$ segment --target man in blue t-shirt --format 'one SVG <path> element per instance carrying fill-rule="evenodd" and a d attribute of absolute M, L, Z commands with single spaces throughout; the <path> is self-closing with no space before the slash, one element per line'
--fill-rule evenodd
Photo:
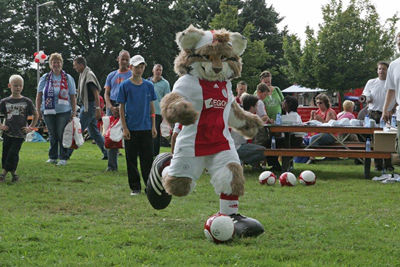
<path fill-rule="evenodd" d="M 153 101 L 157 99 L 153 84 L 149 81 L 142 78 L 143 73 L 146 65 L 144 58 L 140 55 L 136 55 L 130 59 L 130 69 L 132 72 L 132 77 L 120 84 L 117 100 L 120 105 L 119 109 L 125 143 L 125 150 L 129 184 L 131 191 L 131 195 L 138 195 L 141 191 L 140 177 L 137 165 L 137 155 L 140 159 L 141 173 L 146 186 L 153 160 L 152 145 L 152 138 L 157 136 L 155 121 L 155 109 Z"/>
<path fill-rule="evenodd" d="M 104 97 L 106 105 L 106 115 L 111 116 L 118 111 L 117 103 L 117 99 L 120 85 L 123 81 L 128 79 L 132 76 L 132 72 L 129 68 L 130 55 L 128 51 L 124 50 L 121 50 L 117 59 L 119 67 L 118 69 L 111 72 L 107 77 L 106 82 L 104 87 L 105 89 Z M 118 171 L 118 149 L 108 149 L 108 166 L 106 171 Z"/>

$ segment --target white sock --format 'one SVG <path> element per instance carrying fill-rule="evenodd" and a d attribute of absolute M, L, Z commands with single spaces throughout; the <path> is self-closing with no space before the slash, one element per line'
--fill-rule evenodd
<path fill-rule="evenodd" d="M 166 177 L 166 176 L 168 172 L 169 166 L 166 166 L 163 170 L 161 175 L 162 177 Z"/>
<path fill-rule="evenodd" d="M 221 214 L 230 215 L 238 213 L 238 209 L 239 203 L 238 196 L 232 195 L 228 195 L 221 193 L 220 196 L 220 212 Z"/>

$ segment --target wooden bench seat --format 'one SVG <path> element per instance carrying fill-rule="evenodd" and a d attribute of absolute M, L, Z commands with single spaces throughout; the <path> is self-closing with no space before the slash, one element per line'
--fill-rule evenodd
<path fill-rule="evenodd" d="M 357 158 L 391 158 L 391 152 L 372 151 L 368 151 L 356 149 L 352 150 L 344 149 L 332 149 L 312 148 L 308 149 L 294 148 L 287 149 L 283 148 L 279 148 L 277 149 L 267 149 L 263 152 L 265 156 L 287 156 L 292 157 L 296 156 L 303 157 L 333 157 L 340 158 L 338 157 Z"/>

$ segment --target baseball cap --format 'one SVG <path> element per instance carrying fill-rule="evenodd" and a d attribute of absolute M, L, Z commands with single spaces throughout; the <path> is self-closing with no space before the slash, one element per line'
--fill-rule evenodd
<path fill-rule="evenodd" d="M 141 55 L 137 55 L 133 56 L 130 60 L 130 65 L 137 66 L 142 63 L 145 63 L 143 64 L 147 65 L 144 59 Z"/>

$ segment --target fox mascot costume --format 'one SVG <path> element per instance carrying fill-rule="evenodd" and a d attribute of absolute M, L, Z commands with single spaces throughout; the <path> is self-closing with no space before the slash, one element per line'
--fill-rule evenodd
<path fill-rule="evenodd" d="M 231 79 L 239 77 L 241 73 L 242 65 L 240 57 L 246 48 L 247 41 L 241 34 L 229 32 L 225 30 L 205 31 L 198 29 L 191 25 L 184 31 L 177 34 L 176 41 L 180 49 L 180 53 L 176 58 L 174 64 L 175 71 L 180 77 L 174 85 L 172 92 L 164 97 L 161 102 L 162 117 L 170 123 L 180 123 L 183 127 L 177 138 L 173 156 L 169 153 L 160 154 L 155 158 L 149 178 L 146 190 L 149 201 L 155 209 L 162 209 L 167 207 L 171 200 L 172 196 L 185 196 L 189 194 L 205 168 L 208 170 L 214 190 L 220 197 L 220 213 L 230 216 L 234 222 L 236 236 L 256 236 L 264 232 L 264 228 L 257 220 L 238 214 L 239 196 L 244 195 L 244 179 L 243 170 L 230 133 L 229 127 L 234 128 L 246 136 L 251 138 L 255 136 L 259 128 L 263 126 L 262 122 L 257 116 L 243 110 L 234 100 L 232 89 Z"/>

